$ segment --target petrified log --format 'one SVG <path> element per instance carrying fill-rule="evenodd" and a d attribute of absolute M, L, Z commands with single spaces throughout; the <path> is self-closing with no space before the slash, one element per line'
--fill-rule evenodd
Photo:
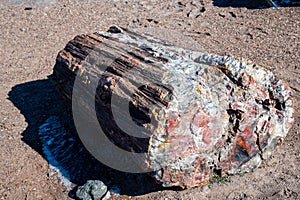
<path fill-rule="evenodd" d="M 80 87 L 82 87 L 82 96 L 78 101 L 84 109 L 87 116 L 93 107 L 86 102 L 84 96 L 95 96 L 95 107 L 98 119 L 108 138 L 116 145 L 128 151 L 147 153 L 146 165 L 159 166 L 163 169 L 154 171 L 153 176 L 166 187 L 172 186 L 191 187 L 207 184 L 214 172 L 221 175 L 252 171 L 258 167 L 263 159 L 268 158 L 271 154 L 282 142 L 291 127 L 293 120 L 293 101 L 291 89 L 282 81 L 278 79 L 269 71 L 257 65 L 243 59 L 227 56 L 221 56 L 181 49 L 148 35 L 139 34 L 114 26 L 107 32 L 98 32 L 93 34 L 77 36 L 66 45 L 65 49 L 59 52 L 54 70 L 54 78 L 57 82 L 59 89 L 67 100 L 71 101 L 72 95 L 72 89 L 75 78 L 80 77 Z M 94 94 L 86 90 L 90 84 L 96 84 L 91 80 L 97 80 L 97 88 Z M 136 129 L 135 125 L 143 128 L 137 135 L 129 134 L 130 130 Z M 113 112 L 117 112 L 121 120 L 117 120 Z M 117 106 L 127 101 L 127 107 Z"/>

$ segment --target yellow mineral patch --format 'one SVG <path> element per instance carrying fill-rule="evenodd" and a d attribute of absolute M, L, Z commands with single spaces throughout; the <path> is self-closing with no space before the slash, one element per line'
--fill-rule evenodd
<path fill-rule="evenodd" d="M 198 94 L 201 94 L 201 91 L 198 85 L 196 85 L 195 88 Z"/>

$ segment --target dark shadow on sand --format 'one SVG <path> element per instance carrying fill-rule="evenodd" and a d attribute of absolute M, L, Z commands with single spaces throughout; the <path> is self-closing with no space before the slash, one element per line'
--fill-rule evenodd
<path fill-rule="evenodd" d="M 262 0 L 213 0 L 213 4 L 214 6 L 223 7 L 244 7 L 250 9 L 261 9 L 275 7 L 277 6 L 282 7 L 300 6 L 300 1 L 292 0 L 291 1 L 289 4 L 279 3 L 281 1 Z"/>
<path fill-rule="evenodd" d="M 267 0 L 232 0 L 213 0 L 213 4 L 214 6 L 223 7 L 245 7 L 249 9 L 253 9 L 266 8 L 271 7 Z"/>
<path fill-rule="evenodd" d="M 123 194 L 133 196 L 145 194 L 155 191 L 162 190 L 162 186 L 156 184 L 154 180 L 147 174 L 133 174 L 121 172 L 110 168 L 102 164 L 95 159 L 89 153 L 83 146 L 76 133 L 73 122 L 70 106 L 63 101 L 54 84 L 50 76 L 48 79 L 29 82 L 14 86 L 9 93 L 9 99 L 20 111 L 26 119 L 28 126 L 22 134 L 22 140 L 46 159 L 48 158 L 44 153 L 43 148 L 44 144 L 39 136 L 39 128 L 48 119 L 52 116 L 58 117 L 67 133 L 61 136 L 53 134 L 53 137 L 51 134 L 47 136 L 51 144 L 52 154 L 66 172 L 65 176 L 69 177 L 70 181 L 78 185 L 82 185 L 88 180 L 102 180 L 108 187 L 108 189 L 115 187 L 120 188 L 120 194 Z M 61 140 L 66 141 L 74 141 L 72 142 L 66 142 L 65 145 L 61 145 Z M 72 192 L 69 193 L 72 197 Z"/>

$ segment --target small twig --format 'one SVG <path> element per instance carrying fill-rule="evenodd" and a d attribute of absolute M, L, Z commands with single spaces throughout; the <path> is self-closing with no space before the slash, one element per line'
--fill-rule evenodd
<path fill-rule="evenodd" d="M 275 8 L 278 8 L 278 6 L 275 2 L 271 0 L 267 0 L 268 3 Z"/>
<path fill-rule="evenodd" d="M 289 87 L 297 92 L 300 92 L 300 90 L 292 86 Z"/>

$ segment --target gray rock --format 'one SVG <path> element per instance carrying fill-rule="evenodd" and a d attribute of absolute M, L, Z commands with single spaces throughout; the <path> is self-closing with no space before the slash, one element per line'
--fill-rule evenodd
<path fill-rule="evenodd" d="M 78 187 L 77 191 L 76 192 L 76 198 L 83 200 L 95 200 L 102 199 L 102 197 L 104 197 L 107 192 L 107 186 L 102 182 L 98 180 L 88 180 L 87 183 L 82 186 Z"/>

